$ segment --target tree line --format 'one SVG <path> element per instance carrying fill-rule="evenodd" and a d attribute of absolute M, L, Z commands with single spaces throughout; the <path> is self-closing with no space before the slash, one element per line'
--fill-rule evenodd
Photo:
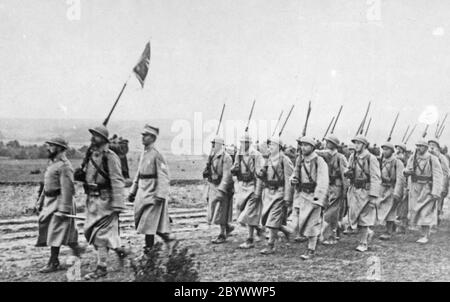
<path fill-rule="evenodd" d="M 48 157 L 47 149 L 45 145 L 21 145 L 17 140 L 13 140 L 5 143 L 0 140 L 0 157 L 7 157 L 13 159 L 44 159 Z M 86 147 L 79 148 L 81 149 L 69 148 L 67 151 L 67 156 L 72 159 L 79 158 L 83 158 L 84 154 L 83 151 Z"/>

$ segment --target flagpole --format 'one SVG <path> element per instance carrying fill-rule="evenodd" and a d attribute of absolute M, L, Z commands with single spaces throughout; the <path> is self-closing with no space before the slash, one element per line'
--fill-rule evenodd
<path fill-rule="evenodd" d="M 132 74 L 130 74 L 124 84 L 117 98 L 106 119 L 104 120 L 103 125 L 106 127 L 112 114 L 120 99 L 127 85 L 129 78 L 130 80 L 131 75 Z"/>

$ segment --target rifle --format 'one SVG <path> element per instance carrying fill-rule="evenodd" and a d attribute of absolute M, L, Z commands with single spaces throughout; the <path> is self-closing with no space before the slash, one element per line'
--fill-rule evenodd
<path fill-rule="evenodd" d="M 335 117 L 333 116 L 329 124 L 323 137 L 322 140 L 323 141 L 327 135 L 330 128 L 333 123 L 333 122 L 335 119 Z"/>
<path fill-rule="evenodd" d="M 363 119 L 360 124 L 356 133 L 355 136 L 359 134 L 362 134 L 363 128 L 364 130 L 365 121 L 366 119 L 370 108 L 371 102 L 369 102 Z"/>
<path fill-rule="evenodd" d="M 343 108 L 343 105 L 341 105 L 337 115 L 335 121 L 331 130 L 330 134 L 333 134 L 338 120 L 339 120 L 340 115 Z"/>
<path fill-rule="evenodd" d="M 203 178 L 208 179 L 211 177 L 211 164 L 213 155 L 212 151 L 213 153 L 212 147 L 209 155 L 207 163 L 204 171 L 203 172 Z M 216 136 L 218 135 L 222 121 L 223 116 L 225 108 L 225 104 L 223 104 L 218 126 L 216 132 Z"/>
<path fill-rule="evenodd" d="M 422 138 L 425 138 L 426 137 L 429 126 L 429 124 L 427 124 L 422 135 Z"/>
<path fill-rule="evenodd" d="M 441 130 L 437 138 L 439 139 L 441 137 L 443 130 L 444 132 L 445 126 L 446 125 L 442 126 Z"/>
<path fill-rule="evenodd" d="M 370 116 L 369 121 L 370 122 L 368 122 L 366 130 L 364 136 L 367 136 L 368 132 L 372 119 Z"/>
<path fill-rule="evenodd" d="M 311 111 L 311 101 L 309 101 L 309 105 L 308 106 L 306 118 L 304 126 L 302 133 L 302 137 L 306 135 L 307 127 L 309 119 L 309 118 Z"/>
<path fill-rule="evenodd" d="M 390 131 L 388 136 L 387 141 L 390 142 L 392 138 L 392 134 L 395 128 L 396 124 L 398 120 L 399 114 L 399 112 L 398 112 L 395 119 Z"/>
<path fill-rule="evenodd" d="M 241 170 L 241 166 L 242 154 L 239 154 L 242 152 L 236 152 L 234 159 L 235 164 L 237 160 L 237 162 L 236 167 L 235 165 L 231 171 L 233 175 L 237 176 L 240 174 Z M 254 108 L 256 100 L 254 100 L 252 105 L 250 113 L 248 118 L 247 125 L 245 129 L 245 132 L 248 132 L 249 125 L 250 123 Z M 242 148 L 242 146 L 239 147 Z"/>
<path fill-rule="evenodd" d="M 403 142 L 404 143 L 406 136 L 408 133 L 410 126 L 411 125 L 408 125 L 406 130 L 402 138 L 401 142 Z"/>
<path fill-rule="evenodd" d="M 291 179 L 291 184 L 295 186 L 298 186 L 300 182 L 301 178 L 301 168 L 300 164 L 302 161 L 302 153 L 301 148 L 298 148 L 298 155 L 296 160 L 292 178 Z M 309 101 L 305 122 L 302 133 L 302 137 L 306 136 L 307 127 L 311 110 L 311 101 Z"/>
<path fill-rule="evenodd" d="M 443 130 L 444 124 L 448 116 L 448 114 L 447 112 L 440 126 L 440 128 L 437 133 L 437 136 L 440 136 L 441 135 Z"/>
<path fill-rule="evenodd" d="M 293 110 L 295 105 L 292 105 L 292 106 L 289 112 L 283 125 L 280 131 L 279 132 L 279 136 L 281 136 L 284 129 L 288 120 L 289 120 L 289 118 Z"/>
<path fill-rule="evenodd" d="M 245 129 L 245 132 L 248 132 L 249 125 L 250 123 L 254 108 L 256 100 L 254 100 L 252 105 L 250 113 L 248 118 L 247 125 Z"/>
<path fill-rule="evenodd" d="M 280 113 L 279 117 L 275 126 L 274 130 L 272 134 L 272 136 L 274 136 L 278 127 L 280 121 L 283 114 L 283 109 Z"/>
<path fill-rule="evenodd" d="M 409 140 L 412 134 L 416 128 L 417 124 L 415 124 L 413 128 L 404 142 L 406 145 Z"/>

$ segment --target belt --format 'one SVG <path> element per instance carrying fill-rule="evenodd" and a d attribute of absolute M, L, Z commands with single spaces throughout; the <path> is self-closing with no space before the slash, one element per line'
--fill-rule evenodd
<path fill-rule="evenodd" d="M 155 179 L 157 178 L 157 174 L 143 174 L 139 173 L 138 176 L 139 179 Z"/>
<path fill-rule="evenodd" d="M 44 195 L 47 197 L 55 197 L 60 195 L 61 194 L 61 190 L 59 189 L 55 189 L 57 190 L 48 191 L 44 191 Z"/>
<path fill-rule="evenodd" d="M 315 191 L 316 185 L 315 183 L 300 183 L 299 186 L 300 191 L 304 192 L 305 193 L 313 193 Z"/>
<path fill-rule="evenodd" d="M 432 177 L 428 176 L 413 175 L 411 178 L 413 182 L 430 183 L 432 183 Z"/>

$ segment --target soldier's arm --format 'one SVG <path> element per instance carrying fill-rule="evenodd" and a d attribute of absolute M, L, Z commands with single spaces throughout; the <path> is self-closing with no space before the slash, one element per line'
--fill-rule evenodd
<path fill-rule="evenodd" d="M 431 194 L 434 196 L 440 196 L 443 188 L 443 173 L 441 165 L 438 158 L 434 156 L 431 156 L 432 174 L 433 183 L 432 184 L 432 190 Z"/>
<path fill-rule="evenodd" d="M 294 171 L 294 167 L 291 160 L 286 156 L 283 156 L 281 160 L 283 160 L 284 170 L 284 184 L 285 182 L 284 191 L 284 200 L 285 200 L 291 203 L 293 201 L 294 189 L 290 182 L 290 178 L 292 175 Z"/>
<path fill-rule="evenodd" d="M 137 193 L 138 188 L 139 184 L 139 172 L 142 160 L 143 154 L 140 157 L 138 162 L 139 162 L 137 170 L 133 180 L 133 182 L 129 192 L 130 195 L 135 196 Z"/>
<path fill-rule="evenodd" d="M 225 153 L 224 156 L 222 173 L 222 177 L 221 182 L 218 187 L 218 190 L 226 194 L 228 193 L 230 188 L 232 187 L 233 183 L 231 172 L 232 162 L 231 156 Z"/>
<path fill-rule="evenodd" d="M 170 192 L 170 182 L 169 171 L 168 166 L 164 158 L 159 152 L 156 158 L 157 183 L 156 193 L 156 197 L 162 199 L 168 200 Z"/>
<path fill-rule="evenodd" d="M 59 212 L 71 213 L 73 209 L 73 196 L 75 192 L 73 174 L 73 170 L 68 164 L 63 164 L 60 170 L 60 179 L 61 199 L 59 200 L 57 208 Z"/>
<path fill-rule="evenodd" d="M 401 160 L 397 159 L 395 160 L 396 170 L 396 181 L 393 194 L 394 196 L 395 197 L 399 199 L 402 198 L 405 185 L 405 178 L 403 174 L 404 166 Z"/>
<path fill-rule="evenodd" d="M 379 165 L 379 162 L 375 156 L 371 155 L 370 156 L 369 158 L 370 162 L 370 186 L 369 195 L 373 197 L 379 197 L 381 188 L 381 173 Z"/>
<path fill-rule="evenodd" d="M 111 184 L 112 192 L 112 207 L 122 211 L 125 208 L 124 201 L 124 180 L 122 175 L 120 159 L 116 154 L 112 152 L 108 154 L 108 163 L 109 175 Z"/>
<path fill-rule="evenodd" d="M 255 178 L 256 183 L 255 188 L 255 195 L 256 197 L 260 197 L 262 196 L 262 192 L 264 187 L 264 183 L 256 174 L 258 174 L 261 169 L 263 168 L 265 161 L 261 153 L 258 152 L 255 156 Z"/>
<path fill-rule="evenodd" d="M 324 157 L 328 156 L 330 152 L 328 151 L 330 150 L 326 150 L 326 149 L 324 150 L 316 150 L 317 155 L 318 155 L 324 158 Z"/>
<path fill-rule="evenodd" d="M 339 161 L 339 165 L 341 177 L 343 184 L 343 195 L 346 192 L 350 184 L 349 179 L 345 177 L 345 173 L 348 169 L 349 165 L 347 160 L 345 156 L 341 154 L 337 155 L 340 156 Z"/>
<path fill-rule="evenodd" d="M 443 187 L 442 189 L 443 193 L 449 193 L 448 192 L 450 172 L 450 171 L 447 159 L 446 160 L 445 156 L 441 156 L 442 160 L 441 161 L 440 160 L 443 174 Z M 446 195 L 448 194 L 444 194 Z"/>
<path fill-rule="evenodd" d="M 323 158 L 319 157 L 317 159 L 317 173 L 316 186 L 314 194 L 314 200 L 318 201 L 322 206 L 325 206 L 325 201 L 327 194 L 329 185 L 329 181 L 328 166 Z"/>

